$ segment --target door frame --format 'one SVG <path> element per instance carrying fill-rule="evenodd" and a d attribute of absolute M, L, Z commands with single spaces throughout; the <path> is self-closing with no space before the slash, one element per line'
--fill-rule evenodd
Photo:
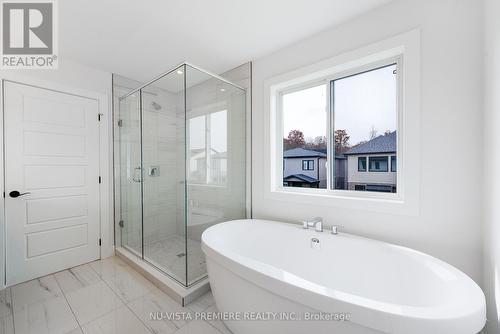
<path fill-rule="evenodd" d="M 112 139 L 112 119 L 110 111 L 111 96 L 107 94 L 88 90 L 71 87 L 70 86 L 41 79 L 20 75 L 16 73 L 7 74 L 1 73 L 0 78 L 0 188 L 0 192 L 6 192 L 4 180 L 5 176 L 4 133 L 4 82 L 10 82 L 82 97 L 98 101 L 98 111 L 101 115 L 99 131 L 99 173 L 102 179 L 99 189 L 100 229 L 101 246 L 100 249 L 100 259 L 114 255 L 113 196 L 112 192 L 113 186 L 113 167 L 111 162 L 113 158 Z M 6 240 L 5 199 L 2 195 L 0 202 L 0 290 L 6 286 Z M 110 91 L 111 89 L 111 79 L 110 81 Z"/>

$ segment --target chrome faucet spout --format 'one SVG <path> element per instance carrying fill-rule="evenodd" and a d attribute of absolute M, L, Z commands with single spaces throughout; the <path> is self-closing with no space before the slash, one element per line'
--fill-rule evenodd
<path fill-rule="evenodd" d="M 314 218 L 303 220 L 305 221 L 302 221 L 304 230 L 305 229 L 307 229 L 310 227 L 314 227 L 314 229 L 318 232 L 323 232 L 323 219 L 320 217 L 314 217 Z"/>

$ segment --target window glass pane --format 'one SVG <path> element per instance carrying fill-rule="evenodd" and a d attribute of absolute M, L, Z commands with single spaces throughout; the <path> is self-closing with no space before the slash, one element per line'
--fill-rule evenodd
<path fill-rule="evenodd" d="M 395 172 L 397 171 L 397 167 L 396 156 L 391 156 L 391 172 Z"/>
<path fill-rule="evenodd" d="M 204 116 L 200 116 L 189 119 L 188 127 L 189 137 L 189 153 L 188 151 L 189 159 L 189 181 L 193 183 L 206 183 L 206 123 L 205 125 L 206 117 Z"/>
<path fill-rule="evenodd" d="M 372 172 L 387 172 L 388 170 L 388 157 L 370 157 L 369 160 L 369 171 Z"/>
<path fill-rule="evenodd" d="M 362 185 L 355 185 L 354 190 L 357 191 L 364 191 L 366 190 L 366 186 Z"/>
<path fill-rule="evenodd" d="M 291 187 L 327 188 L 327 172 L 326 168 L 327 156 L 327 112 L 326 108 L 327 94 L 327 85 L 324 84 L 288 93 L 282 95 L 283 143 L 283 156 L 284 162 L 283 185 Z M 314 159 L 318 165 L 315 170 Z"/>
<path fill-rule="evenodd" d="M 302 170 L 314 170 L 314 160 L 303 160 L 302 163 Z"/>
<path fill-rule="evenodd" d="M 209 165 L 210 177 L 209 182 L 218 185 L 225 185 L 227 178 L 227 110 L 216 112 L 209 115 L 210 123 L 209 121 L 210 141 L 210 167 Z"/>
<path fill-rule="evenodd" d="M 358 171 L 366 171 L 366 157 L 358 157 Z"/>
<path fill-rule="evenodd" d="M 375 191 L 379 192 L 396 191 L 396 172 L 386 176 L 380 172 L 388 171 L 388 156 L 397 154 L 397 64 L 379 68 L 331 81 L 331 104 L 334 126 L 335 162 L 335 189 Z M 373 157 L 384 153 L 388 155 L 385 159 L 373 159 Z M 361 155 L 368 158 L 368 171 L 366 164 L 366 160 L 358 159 Z"/>

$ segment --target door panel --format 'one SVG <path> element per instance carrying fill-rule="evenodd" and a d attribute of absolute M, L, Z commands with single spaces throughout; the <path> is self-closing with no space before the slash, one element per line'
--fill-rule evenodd
<path fill-rule="evenodd" d="M 100 231 L 99 208 L 99 141 L 98 104 L 95 100 L 64 93 L 14 83 L 6 82 L 4 86 L 5 146 L 5 184 L 6 244 L 7 286 L 98 259 L 100 255 L 99 240 Z M 18 197 L 12 197 L 8 194 L 13 191 L 28 193 Z"/>
<path fill-rule="evenodd" d="M 85 157 L 85 142 L 86 138 L 83 136 L 79 136 L 62 134 L 46 133 L 26 131 L 24 134 L 25 143 L 24 148 L 26 155 L 47 156 L 76 157 Z"/>
<path fill-rule="evenodd" d="M 32 224 L 56 220 L 87 216 L 88 212 L 88 200 L 86 195 L 81 195 L 79 196 L 66 196 L 49 198 L 27 201 L 26 207 L 27 215 L 27 224 Z"/>
<path fill-rule="evenodd" d="M 87 241 L 87 224 L 84 223 L 80 225 L 65 227 L 31 233 L 27 235 L 27 259 L 47 254 L 52 254 L 64 250 L 70 250 L 70 249 L 86 245 Z"/>

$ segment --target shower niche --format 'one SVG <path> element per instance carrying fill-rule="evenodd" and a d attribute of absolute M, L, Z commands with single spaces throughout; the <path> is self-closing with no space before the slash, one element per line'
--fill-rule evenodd
<path fill-rule="evenodd" d="M 246 90 L 236 84 L 187 63 L 183 63 L 148 83 L 132 88 L 133 84 L 114 86 L 115 213 L 115 242 L 117 249 L 152 266 L 182 287 L 189 288 L 206 279 L 207 274 L 204 255 L 201 250 L 201 235 L 205 229 L 220 222 L 247 217 L 246 156 Z"/>

